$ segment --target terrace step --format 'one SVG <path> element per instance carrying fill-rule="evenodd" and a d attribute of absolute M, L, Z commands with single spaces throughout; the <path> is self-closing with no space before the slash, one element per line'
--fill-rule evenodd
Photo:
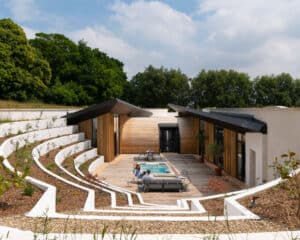
<path fill-rule="evenodd" d="M 52 118 L 50 119 L 35 120 L 25 121 L 18 121 L 0 124 L 0 137 L 6 137 L 10 135 L 14 135 L 19 134 L 46 129 L 61 127 L 66 127 L 67 123 L 65 118 Z"/>
<path fill-rule="evenodd" d="M 60 146 L 67 145 L 71 143 L 75 143 L 76 146 L 76 138 L 71 140 L 67 138 L 58 138 L 56 139 L 52 139 L 42 145 L 42 147 L 40 144 L 33 154 L 37 155 L 34 158 L 37 164 L 44 172 L 53 177 L 71 186 L 86 192 L 88 195 L 85 203 L 84 210 L 86 211 L 90 211 L 95 210 L 95 190 L 90 188 L 90 187 L 84 185 L 80 182 L 79 181 L 75 181 L 68 175 L 64 172 L 61 172 L 59 175 L 49 170 L 39 161 L 39 157 L 42 156 L 40 153 L 41 152 L 45 154 L 50 151 L 58 148 L 56 147 L 51 147 L 46 149 L 48 150 L 41 151 L 40 147 L 41 148 L 45 149 L 45 145 L 52 146 L 54 142 L 60 143 Z M 80 140 L 84 139 L 84 135 L 83 133 L 79 134 L 82 136 Z M 81 142 L 84 144 L 88 144 L 86 140 L 85 142 Z M 60 151 L 60 152 L 64 150 L 64 149 Z M 112 195 L 114 194 L 113 192 Z"/>

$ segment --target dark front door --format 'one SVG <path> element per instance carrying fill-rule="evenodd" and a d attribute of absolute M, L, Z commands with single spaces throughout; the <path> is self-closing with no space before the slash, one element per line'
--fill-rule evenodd
<path fill-rule="evenodd" d="M 178 127 L 174 127 L 172 128 L 160 128 L 160 151 L 163 152 L 179 152 L 179 134 Z"/>

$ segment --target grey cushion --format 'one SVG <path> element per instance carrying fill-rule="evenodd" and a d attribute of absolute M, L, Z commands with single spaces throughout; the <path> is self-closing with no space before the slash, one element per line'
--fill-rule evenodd
<path fill-rule="evenodd" d="M 153 178 L 151 179 L 144 179 L 143 182 L 143 187 L 144 191 L 157 190 L 166 191 L 175 190 L 179 191 L 183 189 L 183 185 L 181 179 L 173 178 L 159 179 L 161 178 Z"/>

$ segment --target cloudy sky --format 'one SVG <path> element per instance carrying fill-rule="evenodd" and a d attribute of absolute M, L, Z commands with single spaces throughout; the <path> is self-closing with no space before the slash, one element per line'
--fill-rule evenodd
<path fill-rule="evenodd" d="M 175 68 L 179 68 L 191 77 L 195 76 L 201 69 L 233 69 L 249 73 L 253 77 L 263 74 L 289 72 L 295 77 L 300 77 L 300 22 L 298 18 L 300 14 L 300 0 L 166 0 L 160 1 L 134 0 L 0 0 L 0 18 L 11 18 L 23 27 L 28 37 L 33 38 L 35 32 L 62 33 L 76 41 L 83 39 L 92 47 L 96 47 L 110 55 L 123 61 L 125 65 L 125 70 L 130 77 L 150 64 L 158 67 L 162 66 Z"/>

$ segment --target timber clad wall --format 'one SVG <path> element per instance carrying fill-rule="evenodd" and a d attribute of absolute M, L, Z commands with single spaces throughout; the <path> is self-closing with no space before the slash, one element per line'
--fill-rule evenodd
<path fill-rule="evenodd" d="M 236 137 L 237 133 L 236 132 L 229 129 L 224 128 L 224 161 L 223 163 L 224 171 L 231 176 L 236 177 L 237 175 L 237 167 L 236 146 Z M 214 143 L 214 125 L 213 123 L 205 122 L 205 135 L 206 133 L 205 146 L 207 152 L 207 150 L 209 145 Z M 207 158 L 209 161 L 213 161 L 213 157 L 214 158 L 212 154 L 207 154 Z"/>
<path fill-rule="evenodd" d="M 210 144 L 214 144 L 214 124 L 207 122 L 205 122 L 205 137 L 206 135 L 205 144 L 205 148 L 207 152 L 208 148 L 208 147 Z M 207 154 L 207 160 L 212 161 L 213 163 L 214 158 L 212 154 Z"/>
<path fill-rule="evenodd" d="M 98 130 L 97 134 L 98 150 L 98 154 L 103 155 L 104 155 L 104 158 L 105 162 L 109 162 L 113 160 L 115 156 L 114 155 L 114 116 L 112 113 L 109 113 L 98 116 L 97 121 Z"/>
<path fill-rule="evenodd" d="M 178 120 L 180 140 L 180 153 L 191 153 L 198 154 L 199 148 L 198 134 L 199 132 L 199 119 L 191 117 L 179 118 L 172 117 L 154 118 L 144 118 L 140 117 L 134 118 L 129 118 L 125 116 L 120 115 L 120 154 L 139 153 L 144 152 L 150 149 L 156 152 L 160 152 L 159 139 L 159 130 L 158 123 L 177 123 Z"/>
<path fill-rule="evenodd" d="M 190 153 L 191 154 L 199 154 L 199 136 L 198 138 L 199 130 L 199 118 L 191 117 L 179 117 L 178 120 L 180 139 L 180 153 L 186 154 Z"/>
<path fill-rule="evenodd" d="M 120 154 L 131 153 L 139 153 L 144 152 L 150 149 L 156 152 L 159 152 L 159 135 L 158 118 L 141 118 L 143 117 L 135 118 L 131 118 L 121 117 L 120 120 Z"/>
<path fill-rule="evenodd" d="M 237 169 L 236 150 L 236 132 L 228 129 L 224 128 L 224 168 L 225 172 L 234 177 L 238 176 L 237 175 Z"/>
<path fill-rule="evenodd" d="M 91 140 L 92 140 L 92 119 L 88 119 L 88 120 L 80 122 L 78 125 L 79 129 L 79 132 L 84 132 L 85 134 L 85 138 Z"/>

